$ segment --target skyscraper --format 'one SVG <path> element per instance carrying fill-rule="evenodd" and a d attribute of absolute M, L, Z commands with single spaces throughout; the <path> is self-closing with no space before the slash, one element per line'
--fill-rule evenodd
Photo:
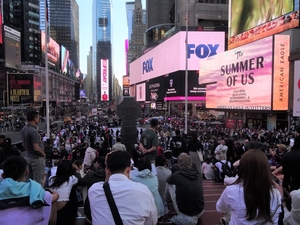
<path fill-rule="evenodd" d="M 97 100 L 100 101 L 101 91 L 101 80 L 100 78 L 101 74 L 100 67 L 102 66 L 100 63 L 102 59 L 108 59 L 108 73 L 109 89 L 111 89 L 111 81 L 112 83 L 111 70 L 112 66 L 111 59 L 111 24 L 111 4 L 110 0 L 93 0 L 93 17 L 92 19 L 93 35 L 92 39 L 93 43 L 93 61 L 92 65 L 93 67 L 93 81 L 97 81 L 93 83 L 93 88 L 94 96 L 97 96 Z M 109 91 L 109 96 L 111 92 Z"/>
<path fill-rule="evenodd" d="M 171 23 L 174 21 L 170 21 L 170 12 L 175 3 L 175 0 L 146 0 L 147 18 L 147 28 L 149 28 L 159 24 Z"/>
<path fill-rule="evenodd" d="M 145 18 L 145 10 L 142 9 L 142 4 L 141 0 L 135 0 L 135 5 L 133 13 L 132 26 L 133 26 L 131 35 L 131 39 L 129 43 L 128 60 L 129 63 L 136 58 L 142 53 L 144 46 L 144 33 L 146 29 L 146 24 L 144 20 Z"/>
<path fill-rule="evenodd" d="M 29 0 L 25 1 L 21 0 L 13 0 L 9 1 L 5 0 L 3 2 L 3 12 L 4 24 L 7 26 L 20 31 L 22 36 L 21 41 L 21 61 L 32 64 L 39 64 L 40 58 L 41 58 L 40 53 L 41 48 L 40 44 L 40 24 L 39 19 L 40 15 L 39 8 L 39 0 Z"/>
<path fill-rule="evenodd" d="M 126 2 L 126 15 L 127 19 L 128 33 L 128 38 L 130 42 L 131 38 L 131 37 L 133 25 L 133 14 L 135 2 Z"/>
<path fill-rule="evenodd" d="M 66 47 L 70 52 L 70 58 L 74 63 L 76 68 L 79 68 L 80 63 L 79 60 L 79 7 L 76 0 L 50 0 L 48 5 L 49 9 L 48 10 L 50 17 L 50 37 L 54 39 L 58 43 Z"/>
<path fill-rule="evenodd" d="M 45 9 L 46 9 L 45 4 L 46 1 L 44 0 L 40 0 L 40 30 L 45 31 L 45 20 L 46 16 Z M 48 25 L 50 25 L 50 21 L 51 15 L 50 17 L 50 12 L 48 9 Z M 50 0 L 47 0 L 48 4 L 49 7 L 50 4 Z"/>

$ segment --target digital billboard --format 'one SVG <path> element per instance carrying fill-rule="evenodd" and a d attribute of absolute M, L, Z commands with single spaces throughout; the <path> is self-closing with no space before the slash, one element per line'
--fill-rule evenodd
<path fill-rule="evenodd" d="M 177 71 L 173 73 L 151 79 L 146 82 L 146 101 L 181 101 L 185 99 L 185 71 Z M 205 100 L 206 90 L 205 85 L 200 85 L 198 82 L 199 74 L 195 71 L 189 71 L 188 76 L 188 101 L 201 101 Z M 138 92 L 138 88 L 136 91 Z"/>
<path fill-rule="evenodd" d="M 33 89 L 34 95 L 33 95 L 34 97 L 33 102 L 35 106 L 42 106 L 42 100 L 43 102 L 42 95 L 42 77 L 39 75 L 33 75 Z"/>
<path fill-rule="evenodd" d="M 61 72 L 64 73 L 68 73 L 68 64 L 69 56 L 69 52 L 62 44 L 61 46 Z"/>
<path fill-rule="evenodd" d="M 271 110 L 272 88 L 272 77 L 273 55 L 273 37 L 268 37 L 255 42 L 217 55 L 207 59 L 204 62 L 200 63 L 199 78 L 199 84 L 217 84 L 211 88 L 207 85 L 206 94 L 207 99 L 206 106 L 215 106 L 211 108 L 224 109 L 262 110 Z M 213 93 L 213 97 L 209 95 Z"/>
<path fill-rule="evenodd" d="M 195 31 L 190 31 L 188 34 L 188 54 L 186 54 L 186 45 L 185 41 L 186 37 L 186 32 L 179 32 L 173 36 L 166 40 L 137 59 L 130 64 L 130 85 L 134 84 L 177 71 L 184 70 L 186 69 L 186 57 L 188 57 L 188 70 L 198 70 L 199 62 L 206 58 L 211 57 L 224 51 L 225 47 L 225 32 L 209 32 L 203 31 L 199 32 Z"/>
<path fill-rule="evenodd" d="M 289 59 L 288 59 L 290 52 L 290 35 L 275 35 L 274 38 L 274 52 L 273 87 L 273 110 L 287 110 L 288 108 L 288 104 L 289 82 Z"/>
<path fill-rule="evenodd" d="M 82 89 L 80 91 L 80 98 L 86 98 L 86 91 Z"/>
<path fill-rule="evenodd" d="M 229 30 L 228 49 L 232 49 L 263 38 L 270 36 L 295 27 L 299 26 L 299 8 L 294 10 L 294 0 L 263 0 L 265 1 L 257 0 L 249 0 L 245 1 L 237 0 L 231 0 L 230 7 L 229 26 Z"/>
<path fill-rule="evenodd" d="M 129 77 L 130 76 L 127 75 L 123 76 L 123 96 L 129 96 L 129 88 L 130 86 Z"/>
<path fill-rule="evenodd" d="M 136 96 L 136 101 L 145 101 L 146 99 L 146 85 L 147 84 L 144 83 L 136 85 L 136 91 L 137 95 Z"/>
<path fill-rule="evenodd" d="M 8 74 L 8 81 L 9 101 L 10 105 L 13 104 L 30 104 L 34 103 L 34 97 L 33 99 L 34 93 L 34 84 L 33 75 L 31 74 Z"/>
<path fill-rule="evenodd" d="M 101 87 L 101 101 L 109 101 L 109 60 L 107 59 L 101 59 L 100 61 L 100 65 Z"/>
<path fill-rule="evenodd" d="M 5 55 L 5 65 L 7 68 L 20 69 L 21 65 L 21 45 L 20 41 L 21 37 L 21 33 L 20 32 L 9 27 L 5 25 L 4 26 L 4 35 Z"/>
<path fill-rule="evenodd" d="M 47 53 L 48 59 L 48 64 L 53 67 L 59 70 L 60 70 L 60 45 L 51 38 L 49 38 L 48 49 L 48 55 Z M 45 32 L 41 31 L 41 39 L 42 57 L 43 62 L 45 59 Z"/>
<path fill-rule="evenodd" d="M 295 60 L 294 67 L 294 90 L 293 107 L 293 116 L 296 117 L 300 117 L 300 60 L 296 61 Z"/>

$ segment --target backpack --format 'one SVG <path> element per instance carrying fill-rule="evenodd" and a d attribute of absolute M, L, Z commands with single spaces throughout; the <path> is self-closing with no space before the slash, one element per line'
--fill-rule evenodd
<path fill-rule="evenodd" d="M 232 177 L 233 176 L 233 172 L 229 166 L 228 163 L 228 162 L 227 160 L 224 164 L 221 160 L 220 163 L 222 164 L 222 168 L 223 172 L 222 171 L 222 176 L 225 177 L 225 175 L 229 177 Z"/>
<path fill-rule="evenodd" d="M 171 147 L 173 155 L 173 156 L 177 158 L 178 156 L 181 152 L 182 146 L 183 144 L 181 140 L 177 140 L 179 141 L 172 141 L 172 149 Z"/>

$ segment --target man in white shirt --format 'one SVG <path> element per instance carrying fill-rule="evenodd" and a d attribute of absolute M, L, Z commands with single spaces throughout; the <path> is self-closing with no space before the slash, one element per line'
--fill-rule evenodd
<path fill-rule="evenodd" d="M 117 137 L 116 139 L 116 143 L 112 146 L 112 150 L 117 150 L 126 151 L 126 146 L 125 145 L 121 143 L 121 138 Z"/>
<path fill-rule="evenodd" d="M 225 140 L 223 138 L 221 141 L 220 139 L 220 144 L 216 147 L 215 151 L 216 159 L 219 160 L 221 159 L 221 155 L 226 161 L 227 157 L 226 158 L 228 148 L 225 144 Z"/>
<path fill-rule="evenodd" d="M 148 187 L 142 184 L 134 182 L 129 179 L 129 175 L 131 168 L 130 154 L 125 151 L 113 151 L 107 155 L 106 164 L 106 179 L 108 182 L 117 208 L 124 225 L 156 225 L 158 220 L 157 215 L 157 209 L 152 194 L 149 190 Z M 93 224 L 115 225 L 115 224 L 103 187 L 104 182 L 98 182 L 91 186 L 88 192 L 91 207 L 92 221 Z"/>

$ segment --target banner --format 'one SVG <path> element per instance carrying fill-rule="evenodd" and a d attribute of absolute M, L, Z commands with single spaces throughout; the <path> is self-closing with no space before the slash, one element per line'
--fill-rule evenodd
<path fill-rule="evenodd" d="M 136 93 L 137 93 L 136 97 L 136 101 L 145 101 L 146 99 L 146 83 L 144 83 L 136 85 Z"/>
<path fill-rule="evenodd" d="M 246 45 L 217 55 L 200 62 L 199 79 L 199 84 L 207 84 L 206 95 L 206 106 L 216 106 L 213 108 L 222 109 L 262 110 L 271 110 L 272 78 L 273 54 L 273 48 L 272 37 L 268 37 L 266 38 Z M 217 86 L 217 90 L 213 92 L 208 88 L 209 84 L 213 84 L 215 82 Z M 209 96 L 210 93 L 214 96 Z"/>
<path fill-rule="evenodd" d="M 288 59 L 290 51 L 290 36 L 288 35 L 275 35 L 274 42 L 274 52 L 273 87 L 273 110 L 287 110 L 288 108 L 288 103 L 289 83 L 289 59 Z"/>
<path fill-rule="evenodd" d="M 293 112 L 293 116 L 296 117 L 300 117 L 300 60 L 296 61 L 295 60 L 294 67 L 294 91 Z"/>
<path fill-rule="evenodd" d="M 101 101 L 109 101 L 109 60 L 107 59 L 102 59 L 100 60 L 100 64 L 101 74 L 100 72 L 101 78 Z"/>
<path fill-rule="evenodd" d="M 22 104 L 32 104 L 34 100 L 33 95 L 34 97 L 34 90 L 33 75 L 31 74 L 8 74 L 8 81 L 9 101 L 10 105 L 17 104 L 15 105 Z"/>
<path fill-rule="evenodd" d="M 129 77 L 130 76 L 127 75 L 123 76 L 123 96 L 129 96 L 129 88 L 130 86 Z"/>

